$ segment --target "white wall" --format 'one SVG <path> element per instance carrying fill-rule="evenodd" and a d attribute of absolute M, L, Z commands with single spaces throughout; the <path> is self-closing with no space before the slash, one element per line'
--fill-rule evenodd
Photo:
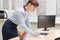
<path fill-rule="evenodd" d="M 14 8 L 15 9 L 23 6 L 24 1 L 22 0 L 12 0 L 13 4 L 12 2 L 12 5 Z"/>
<path fill-rule="evenodd" d="M 0 1 L 0 10 L 1 8 L 1 0 Z"/>
<path fill-rule="evenodd" d="M 2 4 L 2 0 L 0 0 L 0 8 L 1 10 L 3 5 Z"/>
<path fill-rule="evenodd" d="M 9 0 L 9 10 L 12 10 L 12 0 Z"/>
<path fill-rule="evenodd" d="M 60 24 L 60 0 L 57 0 L 57 5 L 56 8 L 57 6 L 56 12 L 56 16 L 57 14 L 56 21 L 57 19 L 56 23 Z"/>
<path fill-rule="evenodd" d="M 47 4 L 46 11 L 46 15 L 56 15 L 56 0 L 47 0 Z"/>
<path fill-rule="evenodd" d="M 45 15 L 46 14 L 46 10 L 47 0 L 38 0 L 39 4 L 39 6 L 37 10 L 38 15 Z"/>
<path fill-rule="evenodd" d="M 60 17 L 60 0 L 57 0 L 57 11 L 56 15 Z"/>

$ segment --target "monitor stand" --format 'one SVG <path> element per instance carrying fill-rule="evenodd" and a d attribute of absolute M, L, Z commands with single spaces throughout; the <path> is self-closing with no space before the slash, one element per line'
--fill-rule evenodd
<path fill-rule="evenodd" d="M 46 26 L 43 31 L 49 31 L 49 28 L 48 30 Z"/>
<path fill-rule="evenodd" d="M 48 35 L 50 33 L 42 32 L 44 33 L 40 33 L 40 35 Z M 49 31 L 46 26 L 43 31 Z"/>

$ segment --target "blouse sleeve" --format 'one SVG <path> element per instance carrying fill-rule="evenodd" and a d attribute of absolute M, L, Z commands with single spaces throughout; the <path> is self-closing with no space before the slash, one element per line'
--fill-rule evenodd
<path fill-rule="evenodd" d="M 30 28 L 29 29 L 25 23 L 25 19 L 22 12 L 17 12 L 17 16 L 19 23 L 24 30 L 26 32 L 32 35 L 34 35 L 34 33 Z"/>

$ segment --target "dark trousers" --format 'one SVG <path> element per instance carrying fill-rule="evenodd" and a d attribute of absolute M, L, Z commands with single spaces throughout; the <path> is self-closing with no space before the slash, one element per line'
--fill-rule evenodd
<path fill-rule="evenodd" d="M 11 38 L 17 37 L 18 35 L 17 25 L 13 23 L 13 22 L 8 19 L 7 19 L 2 28 L 2 32 L 3 40 L 7 40 Z"/>

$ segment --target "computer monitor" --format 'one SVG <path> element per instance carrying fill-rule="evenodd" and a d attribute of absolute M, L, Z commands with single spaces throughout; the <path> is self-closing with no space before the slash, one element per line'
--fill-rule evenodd
<path fill-rule="evenodd" d="M 45 31 L 49 30 L 46 28 L 51 27 L 55 27 L 55 15 L 39 15 L 38 18 L 38 28 L 44 28 L 44 32 Z"/>

